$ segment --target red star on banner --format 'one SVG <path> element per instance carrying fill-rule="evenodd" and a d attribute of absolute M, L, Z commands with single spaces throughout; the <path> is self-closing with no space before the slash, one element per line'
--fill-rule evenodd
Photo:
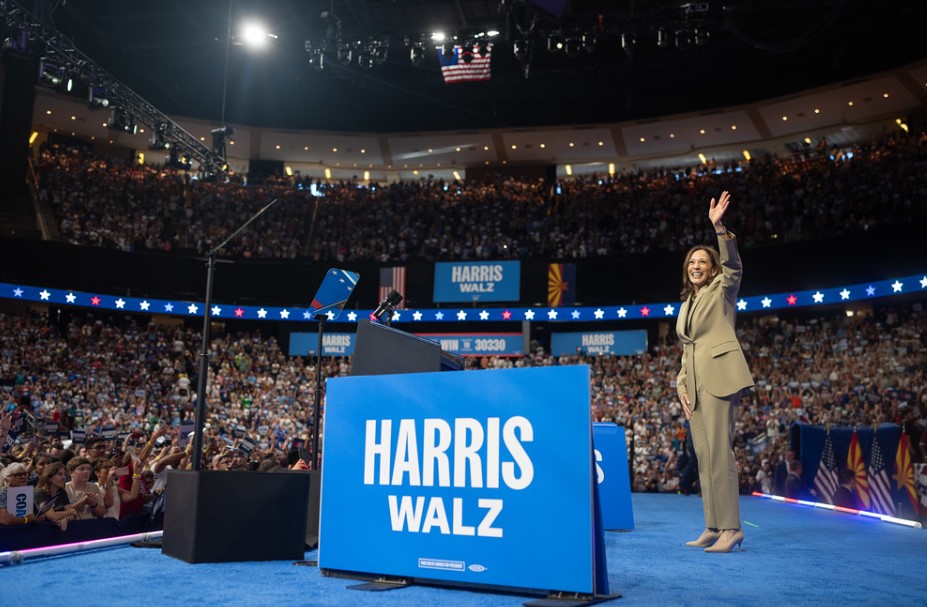
<path fill-rule="evenodd" d="M 101 301 L 99 297 L 95 296 L 90 299 L 92 305 L 97 306 L 99 305 Z"/>
<path fill-rule="evenodd" d="M 511 318 L 511 312 L 507 310 L 505 310 L 502 314 L 503 319 L 508 320 Z"/>
<path fill-rule="evenodd" d="M 377 319 L 372 312 L 369 315 L 369 319 L 371 322 L 375 322 Z"/>
<path fill-rule="evenodd" d="M 236 317 L 243 317 L 244 311 L 242 308 L 237 308 L 234 312 Z"/>
<path fill-rule="evenodd" d="M 643 307 L 641 310 L 641 315 L 646 317 L 649 316 L 650 312 L 650 309 L 647 307 Z"/>
<path fill-rule="evenodd" d="M 787 298 L 788 305 L 796 305 L 797 301 L 797 297 L 793 294 L 789 294 L 791 295 Z"/>

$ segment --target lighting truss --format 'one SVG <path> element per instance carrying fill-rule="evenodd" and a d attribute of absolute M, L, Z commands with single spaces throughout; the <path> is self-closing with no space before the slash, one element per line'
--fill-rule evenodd
<path fill-rule="evenodd" d="M 17 50 L 36 53 L 74 77 L 83 81 L 97 94 L 97 98 L 106 100 L 106 106 L 118 108 L 133 117 L 135 121 L 159 132 L 162 140 L 181 150 L 186 157 L 198 161 L 205 172 L 214 174 L 226 172 L 224 159 L 112 75 L 75 47 L 72 41 L 59 33 L 48 30 L 35 16 L 11 0 L 0 0 L 0 25 L 3 37 L 9 39 Z M 95 97 L 91 94 L 91 104 Z M 25 44 L 25 48 L 17 47 Z"/>

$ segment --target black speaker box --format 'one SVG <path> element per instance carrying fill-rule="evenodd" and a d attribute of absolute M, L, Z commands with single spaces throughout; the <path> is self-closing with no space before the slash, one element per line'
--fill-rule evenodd
<path fill-rule="evenodd" d="M 304 559 L 310 486 L 314 477 L 307 472 L 184 471 L 169 471 L 167 482 L 162 553 L 190 563 L 278 560 L 300 560 Z"/>

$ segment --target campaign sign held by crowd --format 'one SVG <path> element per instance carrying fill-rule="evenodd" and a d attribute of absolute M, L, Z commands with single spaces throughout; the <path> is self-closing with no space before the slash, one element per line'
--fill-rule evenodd
<path fill-rule="evenodd" d="M 384 575 L 471 584 L 589 593 L 595 591 L 592 440 L 589 400 L 589 370 L 586 365 L 478 371 L 344 377 L 329 379 L 325 417 L 319 565 L 326 572 Z"/>

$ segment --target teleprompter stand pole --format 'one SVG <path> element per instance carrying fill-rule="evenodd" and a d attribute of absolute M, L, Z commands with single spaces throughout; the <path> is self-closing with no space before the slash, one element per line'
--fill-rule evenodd
<path fill-rule="evenodd" d="M 318 337 L 317 354 L 316 375 L 315 396 L 312 423 L 312 470 L 320 470 L 321 466 L 321 459 L 319 449 L 320 415 L 322 386 L 322 356 L 324 323 L 328 318 L 326 314 L 316 314 L 316 319 L 318 322 Z"/>
<path fill-rule="evenodd" d="M 212 298 L 215 265 L 217 253 L 226 245 L 269 208 L 276 203 L 278 199 L 274 199 L 256 213 L 220 244 L 207 253 L 207 278 L 205 298 L 205 306 L 200 358 L 199 362 L 194 427 L 192 471 L 200 471 L 203 449 L 203 432 L 206 414 L 206 386 L 209 367 L 208 363 L 210 339 Z"/>

